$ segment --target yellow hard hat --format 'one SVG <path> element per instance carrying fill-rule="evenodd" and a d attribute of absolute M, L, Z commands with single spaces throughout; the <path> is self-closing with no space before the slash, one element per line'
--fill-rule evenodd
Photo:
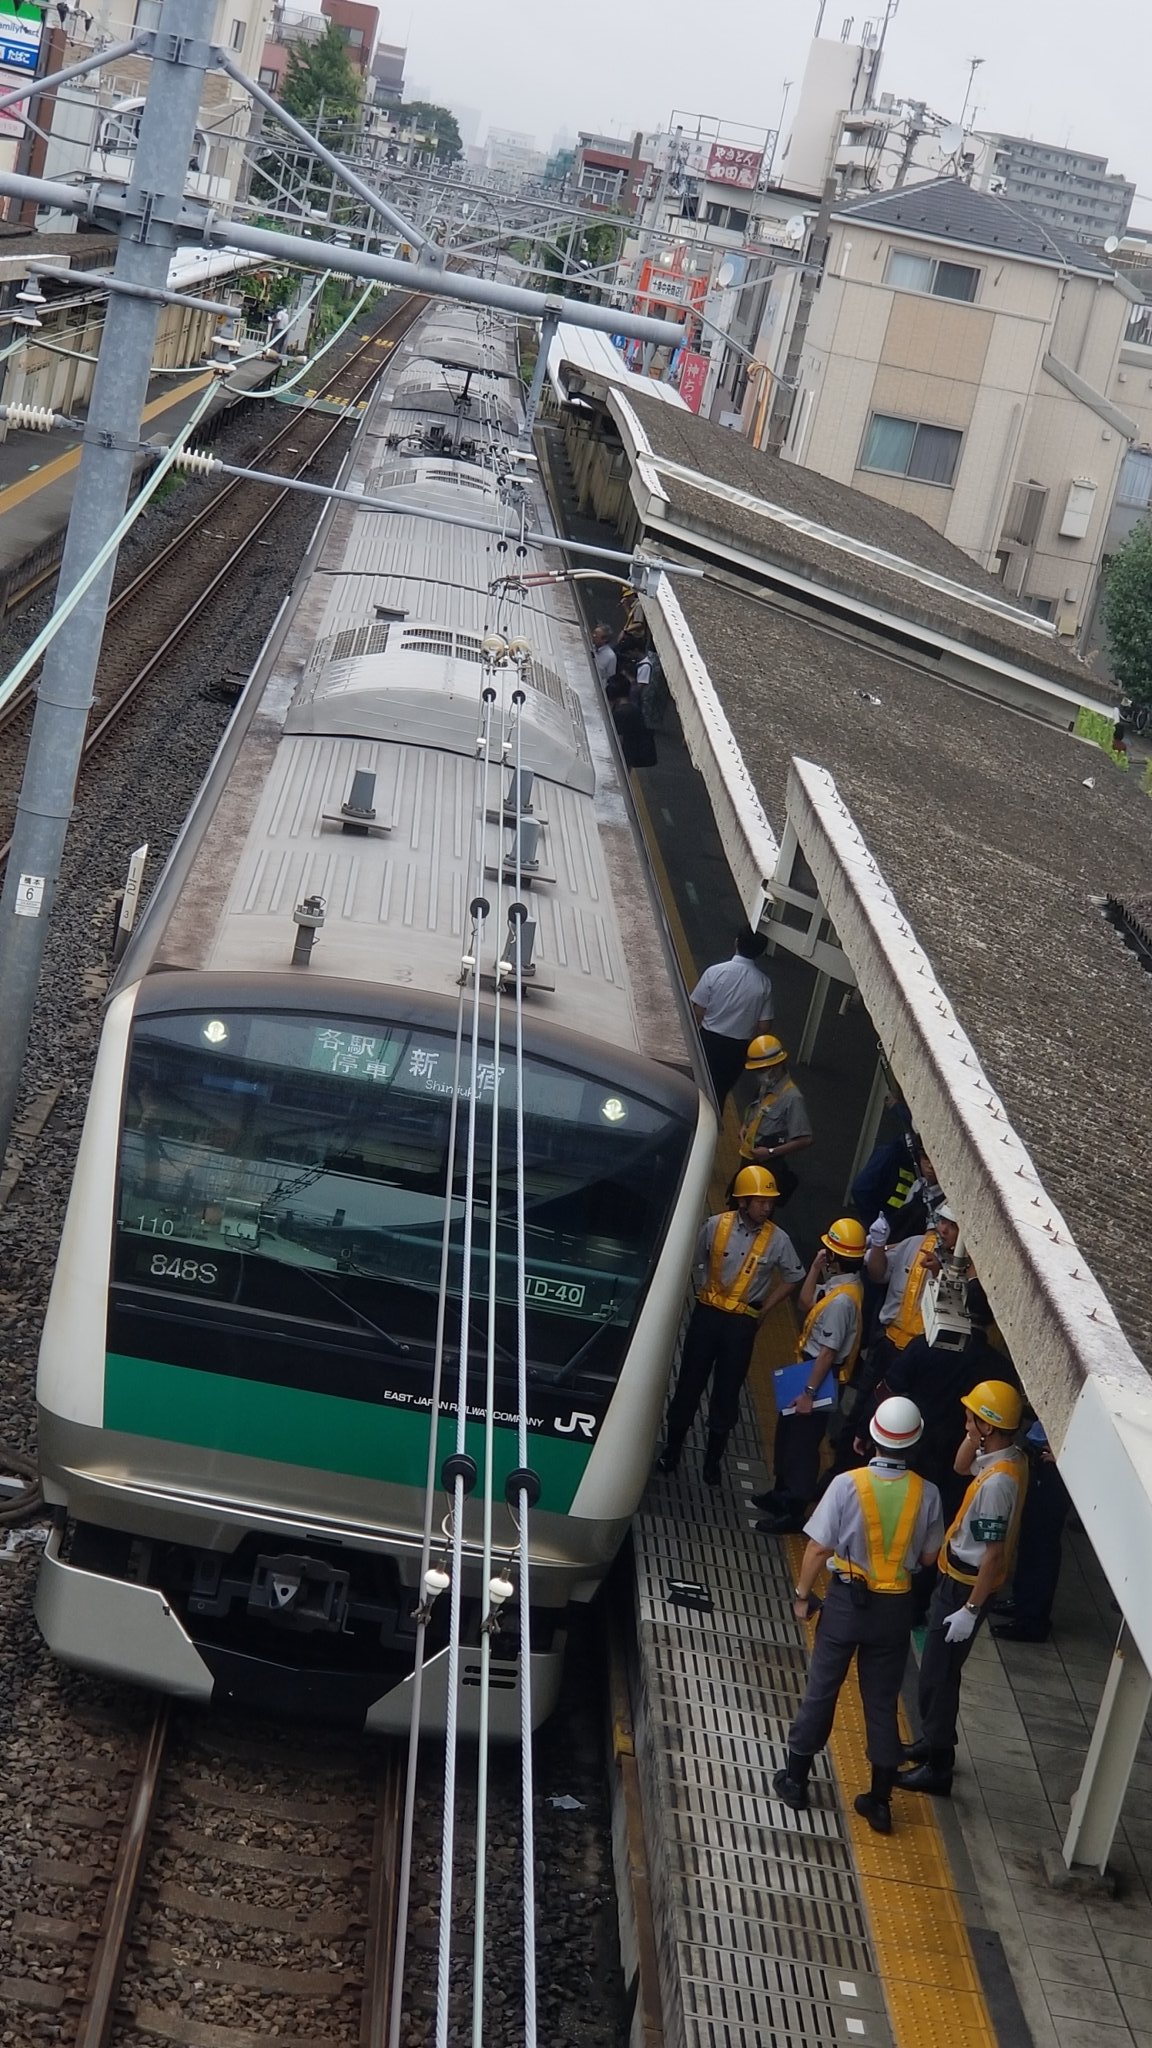
<path fill-rule="evenodd" d="M 1016 1388 L 1005 1382 L 993 1380 L 979 1382 L 962 1400 L 962 1405 L 978 1418 L 1000 1431 L 1013 1432 L 1019 1427 L 1023 1412 L 1023 1398 Z"/>
<path fill-rule="evenodd" d="M 842 1258 L 859 1260 L 863 1258 L 867 1247 L 867 1236 L 863 1225 L 854 1218 L 843 1217 L 833 1222 L 820 1240 L 825 1248 Z"/>
<path fill-rule="evenodd" d="M 772 1035 L 761 1035 L 752 1040 L 748 1046 L 745 1064 L 746 1070 L 755 1070 L 774 1067 L 786 1062 L 788 1055 L 780 1041 Z"/>
<path fill-rule="evenodd" d="M 779 1188 L 773 1175 L 766 1167 L 754 1164 L 746 1166 L 736 1175 L 732 1191 L 734 1198 L 754 1197 L 779 1198 Z"/>

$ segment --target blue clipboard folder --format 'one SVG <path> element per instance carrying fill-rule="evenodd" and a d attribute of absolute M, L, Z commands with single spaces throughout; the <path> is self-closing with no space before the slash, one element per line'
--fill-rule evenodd
<path fill-rule="evenodd" d="M 778 1412 L 782 1417 L 794 1413 L 796 1400 L 806 1390 L 812 1361 L 808 1360 L 773 1370 L 773 1383 Z M 829 1371 L 816 1394 L 813 1405 L 815 1410 L 828 1409 L 834 1406 L 837 1396 L 836 1378 L 833 1372 Z"/>

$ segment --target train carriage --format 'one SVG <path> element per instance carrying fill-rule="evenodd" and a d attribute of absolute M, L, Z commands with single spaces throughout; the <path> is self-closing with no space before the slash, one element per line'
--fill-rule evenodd
<path fill-rule="evenodd" d="M 515 565 L 515 546 L 420 511 L 517 528 L 548 520 L 538 484 L 517 482 L 507 446 L 510 344 L 487 317 L 453 308 L 413 331 L 358 434 L 343 483 L 398 509 L 331 508 L 118 975 L 109 1003 L 45 1327 L 39 1371 L 40 1450 L 52 1525 L 36 1606 L 48 1643 L 65 1660 L 198 1699 L 240 1698 L 398 1731 L 409 1719 L 434 1363 L 445 1372 L 435 1464 L 456 1443 L 455 1379 L 467 1348 L 467 1449 L 483 1468 L 486 1363 L 493 1368 L 496 1547 L 515 1542 L 503 1485 L 517 1460 L 519 1330 L 527 1340 L 529 1463 L 541 1490 L 531 1518 L 532 1697 L 537 1722 L 555 1701 L 569 1609 L 593 1597 L 643 1489 L 661 1411 L 716 1134 L 685 1005 L 569 590 L 535 590 L 508 630 L 495 630 L 489 585 Z M 467 460 L 445 454 L 442 414 L 414 441 L 412 401 L 471 355 L 492 392 L 469 425 Z M 466 1507 L 460 1711 L 474 1723 L 482 1601 L 479 1499 Z M 507 1631 L 492 1666 L 490 1713 L 497 1733 L 519 1729 L 518 1655 Z M 445 1714 L 447 1613 L 432 1614 L 423 1700 L 429 1727 Z M 518 990 L 523 1061 L 513 1056 Z"/>

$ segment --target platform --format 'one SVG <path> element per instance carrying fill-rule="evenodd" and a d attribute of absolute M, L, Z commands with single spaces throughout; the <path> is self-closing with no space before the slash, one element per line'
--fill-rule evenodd
<path fill-rule="evenodd" d="M 771 1782 L 804 1681 L 808 1645 L 789 1605 L 803 1540 L 759 1536 L 749 1496 L 767 1483 L 773 1426 L 770 1368 L 791 1356 L 794 1322 L 785 1308 L 761 1337 L 721 1488 L 701 1483 L 701 1424 L 674 1478 L 653 1477 L 635 1526 L 636 1736 L 644 1786 L 667 2043 L 696 2048 L 814 2048 L 823 2042 L 891 2044 L 891 2048 L 1152 2048 L 1152 1740 L 1145 1734 L 1112 1859 L 1121 1895 L 1082 1901 L 1049 1887 L 1043 1853 L 1060 1849 L 1120 1619 L 1086 1539 L 1067 1535 L 1051 1640 L 1041 1645 L 1001 1644 L 982 1631 L 966 1669 L 956 1783 L 950 1803 L 896 1793 L 893 1836 L 877 1838 L 850 1808 L 869 1780 L 854 1676 L 844 1689 L 832 1745 L 813 1771 L 813 1809 L 799 1816 L 772 1797 Z M 722 937 L 740 916 L 697 781 L 670 711 L 656 767 L 633 778 L 686 974 L 723 955 Z M 805 1260 L 843 1193 L 853 1123 L 845 1112 L 859 1079 L 825 1051 L 817 1068 L 796 1071 L 819 1136 L 802 1184 L 781 1218 Z M 778 954 L 772 964 L 778 1026 L 787 1041 L 803 1012 L 794 963 Z M 717 1163 L 717 1200 L 735 1159 L 735 1115 L 730 1106 Z M 685 1606 L 674 1582 L 706 1588 L 706 1607 Z M 840 1053 L 851 1061 L 855 1041 L 847 1018 Z M 915 1701 L 914 1659 L 906 1695 Z"/>

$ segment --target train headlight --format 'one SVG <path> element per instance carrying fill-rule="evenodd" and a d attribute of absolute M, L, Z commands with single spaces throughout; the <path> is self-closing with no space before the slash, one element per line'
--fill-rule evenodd
<path fill-rule="evenodd" d="M 227 1025 L 220 1019 L 212 1019 L 204 1026 L 202 1035 L 209 1044 L 216 1046 L 225 1042 L 228 1038 L 229 1034 Z"/>
<path fill-rule="evenodd" d="M 612 1124 L 617 1124 L 625 1120 L 627 1116 L 627 1110 L 623 1101 L 617 1096 L 610 1096 L 602 1103 L 600 1113 L 604 1120 Z"/>

